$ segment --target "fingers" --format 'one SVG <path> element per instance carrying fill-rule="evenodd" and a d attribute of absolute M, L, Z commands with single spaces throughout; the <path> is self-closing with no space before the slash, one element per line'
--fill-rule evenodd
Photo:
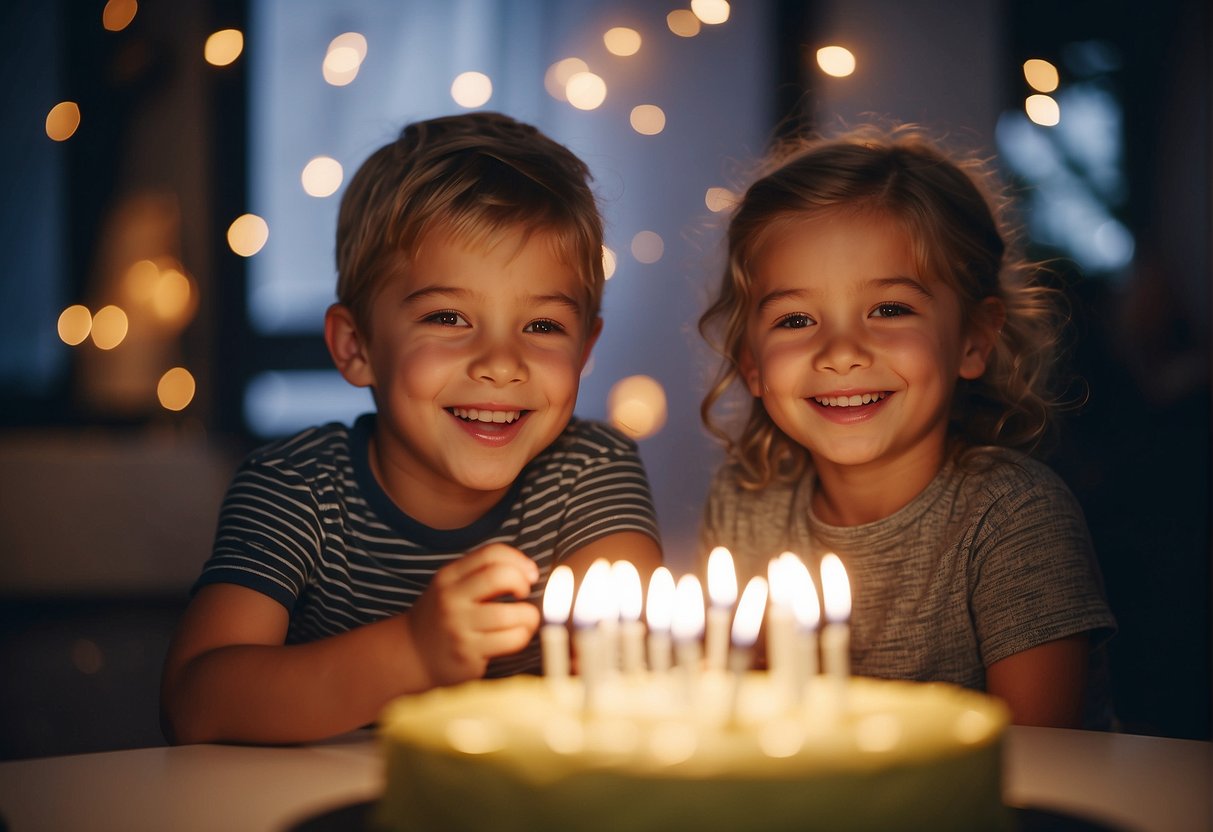
<path fill-rule="evenodd" d="M 432 584 L 440 592 L 453 592 L 475 601 L 484 601 L 504 595 L 511 595 L 516 598 L 525 598 L 530 594 L 531 588 L 538 580 L 538 568 L 535 563 L 515 548 L 502 544 L 490 544 L 446 566 L 435 574 Z"/>

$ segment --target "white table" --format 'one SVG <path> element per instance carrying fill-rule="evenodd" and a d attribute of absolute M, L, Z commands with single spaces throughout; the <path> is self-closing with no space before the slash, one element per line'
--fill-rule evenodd
<path fill-rule="evenodd" d="M 109 832 L 216 830 L 262 832 L 285 830 L 347 804 L 372 800 L 381 788 L 380 764 L 373 736 L 365 731 L 306 746 L 278 748 L 208 745 L 155 748 L 0 763 L 0 813 L 11 832 L 74 830 Z M 1004 794 L 1008 804 L 1051 810 L 1130 832 L 1204 832 L 1213 828 L 1211 745 L 1203 742 L 1066 730 L 1012 727 L 1006 742 Z"/>

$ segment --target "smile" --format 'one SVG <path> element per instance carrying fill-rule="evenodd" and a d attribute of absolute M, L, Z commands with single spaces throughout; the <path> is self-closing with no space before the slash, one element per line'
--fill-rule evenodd
<path fill-rule="evenodd" d="M 457 407 L 445 408 L 455 416 L 465 421 L 500 424 L 511 424 L 530 411 L 520 410 L 495 410 Z"/>
<path fill-rule="evenodd" d="M 818 404 L 825 407 L 835 407 L 842 408 L 866 405 L 883 399 L 889 394 L 886 392 L 857 394 L 849 396 L 827 397 L 815 396 L 811 398 Z"/>

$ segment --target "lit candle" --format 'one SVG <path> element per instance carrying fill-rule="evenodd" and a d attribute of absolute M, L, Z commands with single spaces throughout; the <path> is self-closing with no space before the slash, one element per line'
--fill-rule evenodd
<path fill-rule="evenodd" d="M 594 708 L 604 672 L 599 624 L 610 588 L 610 566 L 607 560 L 599 558 L 591 564 L 584 577 L 573 607 L 574 638 L 579 674 L 582 679 L 585 692 L 585 705 L 587 709 Z"/>
<path fill-rule="evenodd" d="M 792 599 L 794 591 L 794 581 L 789 575 L 791 559 L 798 561 L 794 554 L 786 553 L 770 560 L 768 564 L 769 595 L 771 603 L 770 616 L 767 623 L 767 664 L 774 686 L 790 701 L 794 693 L 794 686 L 799 674 L 796 668 L 797 655 L 794 646 L 794 621 L 792 607 Z"/>
<path fill-rule="evenodd" d="M 709 671 L 724 671 L 729 648 L 729 630 L 733 609 L 738 593 L 737 578 L 732 556 L 727 548 L 719 546 L 712 549 L 709 555 L 707 567 L 708 594 L 711 604 L 707 613 L 706 646 L 707 667 Z"/>
<path fill-rule="evenodd" d="M 572 605 L 574 585 L 573 573 L 570 567 L 562 564 L 553 569 L 545 588 L 543 600 L 543 614 L 545 623 L 541 631 L 542 662 L 544 675 L 553 679 L 565 679 L 569 674 L 569 646 L 566 626 Z"/>
<path fill-rule="evenodd" d="M 820 620 L 820 607 L 816 587 L 809 571 L 802 561 L 790 553 L 784 553 L 790 559 L 788 573 L 794 588 L 792 596 L 792 606 L 796 627 L 794 640 L 797 657 L 796 665 L 799 676 L 796 687 L 802 692 L 806 683 L 818 674 L 818 645 L 817 630 Z"/>
<path fill-rule="evenodd" d="M 646 604 L 646 618 L 649 632 L 648 639 L 648 654 L 650 670 L 659 673 L 666 673 L 671 667 L 671 648 L 670 632 L 674 611 L 675 585 L 671 572 L 663 566 L 657 568 L 651 576 Z"/>
<path fill-rule="evenodd" d="M 852 603 L 850 588 L 846 571 L 838 557 L 830 552 L 821 559 L 821 575 L 826 623 L 821 635 L 822 656 L 825 673 L 838 680 L 844 679 L 850 674 L 849 653 L 849 620 Z"/>
<path fill-rule="evenodd" d="M 633 564 L 625 560 L 614 562 L 611 569 L 611 576 L 619 609 L 620 651 L 622 668 L 625 673 L 632 675 L 638 674 L 644 669 L 644 626 L 640 620 L 643 607 L 642 587 L 639 572 Z"/>
<path fill-rule="evenodd" d="M 620 639 L 619 635 L 620 601 L 613 568 L 607 568 L 604 579 L 604 586 L 601 597 L 600 615 L 598 623 L 599 635 L 599 649 L 601 657 L 601 668 L 603 673 L 609 677 L 618 673 L 620 661 Z"/>
<path fill-rule="evenodd" d="M 729 669 L 734 679 L 730 707 L 730 717 L 734 724 L 737 720 L 738 701 L 741 683 L 752 662 L 753 648 L 760 630 L 768 596 L 768 582 L 760 576 L 755 576 L 749 580 L 738 604 L 731 631 L 732 650 L 729 657 Z"/>
<path fill-rule="evenodd" d="M 677 663 L 686 675 L 688 681 L 698 674 L 701 657 L 700 639 L 703 633 L 705 617 L 702 587 L 697 577 L 687 574 L 678 579 L 675 591 L 675 607 L 671 631 L 674 644 Z"/>

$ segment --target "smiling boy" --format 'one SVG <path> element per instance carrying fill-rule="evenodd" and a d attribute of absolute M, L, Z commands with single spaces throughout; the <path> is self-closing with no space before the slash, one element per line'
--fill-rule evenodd
<path fill-rule="evenodd" d="M 354 422 L 313 428 L 254 452 L 236 475 L 223 507 L 215 544 L 165 662 L 161 721 L 173 742 L 235 741 L 276 743 L 315 740 L 369 723 L 394 696 L 480 677 L 538 670 L 536 605 L 541 589 L 554 564 L 564 562 L 580 573 L 597 557 L 632 560 L 644 573 L 661 563 L 652 500 L 635 444 L 607 426 L 573 418 L 580 376 L 600 330 L 602 226 L 584 163 L 540 132 L 501 114 L 477 113 L 416 123 L 366 161 L 343 196 L 337 231 L 338 301 L 325 315 L 325 339 L 335 364 L 349 383 L 371 389 L 377 411 Z"/>

